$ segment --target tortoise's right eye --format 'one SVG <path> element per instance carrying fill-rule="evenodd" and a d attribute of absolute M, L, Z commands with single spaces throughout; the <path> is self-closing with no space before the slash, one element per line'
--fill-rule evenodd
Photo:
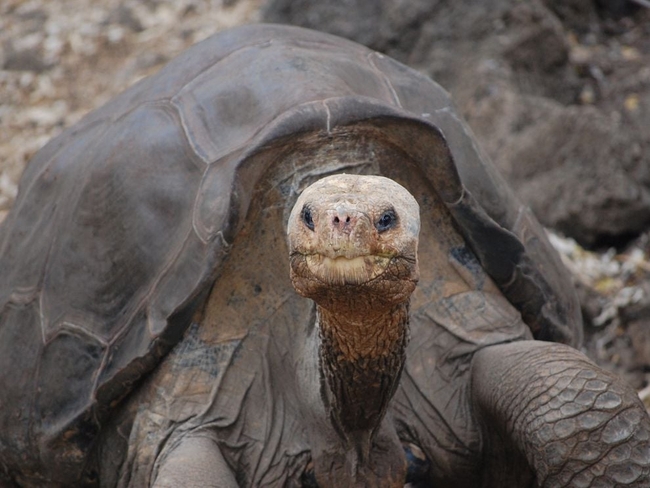
<path fill-rule="evenodd" d="M 314 231 L 315 228 L 312 216 L 310 209 L 306 206 L 304 206 L 302 210 L 302 219 L 305 224 L 310 230 Z"/>

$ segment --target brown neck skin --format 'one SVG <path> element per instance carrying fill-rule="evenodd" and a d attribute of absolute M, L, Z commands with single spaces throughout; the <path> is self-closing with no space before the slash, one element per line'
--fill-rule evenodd
<path fill-rule="evenodd" d="M 327 386 L 324 399 L 335 429 L 348 444 L 366 444 L 358 447 L 363 458 L 369 451 L 373 434 L 379 426 L 397 386 L 405 359 L 405 351 L 408 340 L 408 302 L 388 306 L 377 300 L 366 300 L 362 297 L 352 297 L 348 306 L 340 305 L 327 309 L 319 305 L 318 310 L 320 336 L 320 367 Z"/>

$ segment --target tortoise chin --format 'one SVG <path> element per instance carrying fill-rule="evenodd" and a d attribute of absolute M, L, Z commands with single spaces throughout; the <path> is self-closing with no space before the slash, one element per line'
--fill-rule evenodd
<path fill-rule="evenodd" d="M 354 300 L 362 297 L 378 299 L 387 306 L 407 301 L 415 288 L 418 280 L 418 269 L 416 260 L 401 256 L 386 256 L 368 255 L 349 258 L 343 257 L 332 258 L 318 254 L 307 254 L 293 253 L 291 257 L 291 279 L 296 290 L 302 296 L 313 299 L 320 305 L 330 304 L 334 302 Z"/>
<path fill-rule="evenodd" d="M 368 255 L 364 256 L 359 256 L 351 258 L 341 257 L 332 258 L 318 254 L 306 255 L 305 260 L 307 267 L 312 274 L 319 280 L 332 285 L 358 285 L 366 283 L 382 275 L 386 270 L 391 259 L 390 257 Z"/>

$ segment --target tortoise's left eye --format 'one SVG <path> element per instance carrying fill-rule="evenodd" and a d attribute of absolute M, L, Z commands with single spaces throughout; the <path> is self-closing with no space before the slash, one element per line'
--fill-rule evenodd
<path fill-rule="evenodd" d="M 386 231 L 396 226 L 398 220 L 395 211 L 391 209 L 384 212 L 379 219 L 375 224 L 376 229 L 381 233 Z"/>
<path fill-rule="evenodd" d="M 304 206 L 302 210 L 302 219 L 305 224 L 310 230 L 314 231 L 314 227 L 315 228 L 312 216 L 310 209 L 306 206 Z"/>

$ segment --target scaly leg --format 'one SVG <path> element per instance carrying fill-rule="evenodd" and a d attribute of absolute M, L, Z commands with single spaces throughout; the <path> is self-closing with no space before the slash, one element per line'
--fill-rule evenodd
<path fill-rule="evenodd" d="M 528 483 L 542 487 L 650 487 L 650 418 L 635 392 L 618 377 L 599 368 L 578 351 L 564 345 L 534 341 L 524 341 L 488 347 L 475 354 L 472 366 L 472 393 L 478 416 L 485 428 L 485 458 L 486 474 L 494 486 L 505 482 L 509 473 L 522 472 L 513 462 L 530 466 Z M 519 477 L 520 487 L 525 483 Z"/>

